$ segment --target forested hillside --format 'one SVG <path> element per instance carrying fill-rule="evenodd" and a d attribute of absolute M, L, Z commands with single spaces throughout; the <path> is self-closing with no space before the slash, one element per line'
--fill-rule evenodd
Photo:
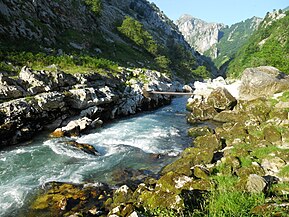
<path fill-rule="evenodd" d="M 215 46 L 215 47 L 209 50 L 204 54 L 206 55 L 207 53 L 209 56 L 213 49 L 217 50 L 217 53 L 216 58 L 212 59 L 218 68 L 219 68 L 233 57 L 241 46 L 245 44 L 246 42 L 257 28 L 260 23 L 262 19 L 257 17 L 253 17 L 247 20 L 232 25 L 229 27 L 223 28 L 221 29 L 222 33 L 222 36 L 219 41 Z"/>
<path fill-rule="evenodd" d="M 273 66 L 277 68 L 286 73 L 289 73 L 289 41 L 288 37 L 289 33 L 289 11 L 283 12 L 280 10 L 272 13 L 268 13 L 260 25 L 258 29 L 248 41 L 238 52 L 235 57 L 229 65 L 228 70 L 228 75 L 232 77 L 239 77 L 245 68 L 261 66 L 266 65 Z"/>

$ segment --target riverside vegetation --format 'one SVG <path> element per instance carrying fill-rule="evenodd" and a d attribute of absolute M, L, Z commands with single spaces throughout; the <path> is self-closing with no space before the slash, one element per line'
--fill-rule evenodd
<path fill-rule="evenodd" d="M 116 1 L 76 1 L 72 4 L 53 2 L 20 2 L 22 8 L 41 8 L 47 13 L 42 13 L 35 9 L 39 17 L 32 16 L 30 11 L 26 11 L 24 24 L 19 26 L 16 21 L 22 20 L 23 13 L 13 1 L 7 0 L 5 4 L 10 12 L 13 8 L 15 16 L 11 18 L 10 13 L 1 14 L 1 47 L 0 83 L 1 87 L 0 122 L 1 146 L 7 146 L 31 139 L 34 135 L 45 128 L 54 131 L 51 135 L 55 137 L 68 136 L 78 136 L 88 130 L 97 128 L 106 120 L 133 114 L 139 111 L 155 108 L 170 102 L 170 98 L 165 96 L 148 96 L 146 90 L 182 91 L 183 86 L 179 82 L 169 79 L 177 75 L 187 80 L 210 76 L 208 72 L 215 69 L 208 60 L 190 49 L 174 26 L 154 5 L 144 1 L 127 1 L 121 4 Z M 31 216 L 121 216 L 125 217 L 144 216 L 288 216 L 289 174 L 289 133 L 288 129 L 289 95 L 288 76 L 275 68 L 265 67 L 242 69 L 266 63 L 277 67 L 285 72 L 289 72 L 286 62 L 288 58 L 288 39 L 286 35 L 288 12 L 283 17 L 271 22 L 269 14 L 253 37 L 239 52 L 229 67 L 229 76 L 241 76 L 240 98 L 235 98 L 226 88 L 217 88 L 205 96 L 196 96 L 189 100 L 187 107 L 189 112 L 188 121 L 193 125 L 188 133 L 193 139 L 193 143 L 181 153 L 177 160 L 164 167 L 157 176 L 149 176 L 136 182 L 113 187 L 103 183 L 77 183 L 47 182 L 29 202 L 29 209 L 22 215 Z M 82 150 L 87 154 L 100 155 L 92 145 L 69 142 L 74 147 Z M 277 48 L 277 58 L 268 56 L 272 51 L 272 46 Z M 62 10 L 76 14 L 67 17 L 59 15 Z M 88 15 L 81 18 L 81 26 L 75 17 L 84 12 Z M 195 126 L 205 121 L 209 126 Z M 165 72 L 164 74 L 150 69 L 157 69 Z M 133 68 L 141 65 L 146 68 Z M 256 38 L 264 43 L 255 42 Z M 152 23 L 160 24 L 154 27 Z M 144 26 L 148 23 L 153 26 Z"/>

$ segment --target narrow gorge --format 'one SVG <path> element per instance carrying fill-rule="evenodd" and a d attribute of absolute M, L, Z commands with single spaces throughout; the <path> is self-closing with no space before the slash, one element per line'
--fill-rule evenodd
<path fill-rule="evenodd" d="M 185 14 L 174 23 L 155 3 L 145 0 L 89 0 L 61 1 L 29 0 L 25 1 L 1 0 L 0 6 L 0 217 L 38 217 L 59 216 L 71 217 L 96 216 L 103 217 L 190 216 L 288 216 L 289 174 L 289 108 L 288 9 L 269 11 L 263 19 L 254 17 L 229 26 L 217 23 L 209 23 Z M 160 92 L 187 95 L 178 97 Z"/>

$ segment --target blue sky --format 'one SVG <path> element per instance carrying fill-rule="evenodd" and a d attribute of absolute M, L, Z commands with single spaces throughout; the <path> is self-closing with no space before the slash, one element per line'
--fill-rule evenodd
<path fill-rule="evenodd" d="M 274 9 L 283 9 L 289 6 L 289 0 L 149 0 L 150 2 L 154 2 L 170 19 L 175 20 L 179 18 L 183 14 L 189 14 L 197 18 L 199 18 L 208 22 L 214 22 L 223 23 L 229 25 L 239 22 L 251 17 L 256 16 L 263 18 L 269 10 L 270 13 Z"/>

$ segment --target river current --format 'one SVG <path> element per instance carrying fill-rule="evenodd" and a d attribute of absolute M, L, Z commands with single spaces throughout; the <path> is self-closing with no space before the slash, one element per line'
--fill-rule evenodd
<path fill-rule="evenodd" d="M 93 156 L 64 144 L 71 139 L 66 138 L 56 139 L 50 139 L 46 133 L 39 135 L 31 142 L 0 151 L 0 216 L 9 216 L 26 205 L 27 198 L 34 194 L 38 188 L 48 182 L 53 181 L 77 183 L 92 182 L 104 182 L 114 185 L 113 175 L 118 170 L 126 168 L 137 170 L 148 171 L 151 173 L 155 173 L 159 172 L 161 168 L 172 161 L 183 149 L 189 145 L 191 141 L 187 136 L 187 130 L 189 126 L 186 122 L 186 112 L 185 108 L 187 97 L 174 98 L 171 104 L 155 111 L 146 112 L 126 118 L 114 121 L 101 128 L 75 139 L 79 143 L 87 143 L 93 145 L 100 154 L 100 156 Z M 159 155 L 164 157 L 155 157 Z"/>

